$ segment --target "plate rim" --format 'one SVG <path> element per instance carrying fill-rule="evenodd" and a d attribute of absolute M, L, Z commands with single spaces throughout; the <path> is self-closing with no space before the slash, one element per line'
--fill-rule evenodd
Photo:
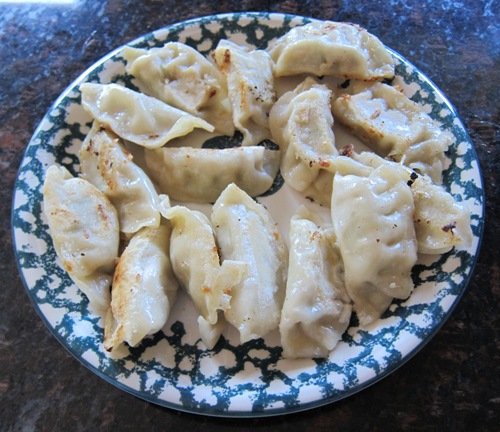
<path fill-rule="evenodd" d="M 170 32 L 177 27 L 198 25 L 203 22 L 219 21 L 225 18 L 239 19 L 244 18 L 264 18 L 272 20 L 273 16 L 288 20 L 298 19 L 314 21 L 326 21 L 315 18 L 296 14 L 273 12 L 231 12 L 219 14 L 206 15 L 172 23 L 134 38 L 103 56 L 87 68 L 70 83 L 49 107 L 37 125 L 24 151 L 15 179 L 11 204 L 11 232 L 16 264 L 28 298 L 49 331 L 64 348 L 80 363 L 103 380 L 119 389 L 145 401 L 167 408 L 191 414 L 225 418 L 248 418 L 269 417 L 305 411 L 337 402 L 353 395 L 371 386 L 385 378 L 407 363 L 431 341 L 449 319 L 467 289 L 474 274 L 481 250 L 485 226 L 485 199 L 484 180 L 477 151 L 468 131 L 453 104 L 434 82 L 408 59 L 384 44 L 391 54 L 414 70 L 432 89 L 442 100 L 463 132 L 477 166 L 478 185 L 481 192 L 477 199 L 480 203 L 480 216 L 477 227 L 477 246 L 470 263 L 470 270 L 461 283 L 461 289 L 442 318 L 429 334 L 399 361 L 395 364 L 391 364 L 373 377 L 354 387 L 343 391 L 338 395 L 334 395 L 303 403 L 293 407 L 266 408 L 261 411 L 245 411 L 235 410 L 219 411 L 215 409 L 196 409 L 157 398 L 153 395 L 135 389 L 122 382 L 107 375 L 71 349 L 64 339 L 49 322 L 31 292 L 21 265 L 14 224 L 14 220 L 18 211 L 15 206 L 16 200 L 16 193 L 19 189 L 20 177 L 22 170 L 26 163 L 28 151 L 35 141 L 47 120 L 48 115 L 82 82 L 94 71 L 120 52 L 125 46 L 132 45 L 155 33 L 162 31 Z"/>

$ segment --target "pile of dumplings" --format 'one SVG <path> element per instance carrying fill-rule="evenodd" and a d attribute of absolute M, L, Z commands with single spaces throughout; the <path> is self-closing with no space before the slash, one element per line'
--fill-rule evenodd
<path fill-rule="evenodd" d="M 82 83 L 80 87 L 83 107 L 92 116 L 94 123 L 80 149 L 80 175 L 74 178 L 65 167 L 53 165 L 48 169 L 43 189 L 45 214 L 56 251 L 66 271 L 94 308 L 105 311 L 104 347 L 110 351 L 125 343 L 132 347 L 164 327 L 180 286 L 187 292 L 196 307 L 201 340 L 209 350 L 215 346 L 227 322 L 237 329 L 242 343 L 279 329 L 284 358 L 327 357 L 346 331 L 354 311 L 362 327 L 380 318 L 393 299 L 407 299 L 414 287 L 410 273 L 419 253 L 440 255 L 458 245 L 468 245 L 472 239 L 469 211 L 440 186 L 446 151 L 454 139 L 393 84 L 396 62 L 380 41 L 361 27 L 349 23 L 315 22 L 294 28 L 263 50 L 254 50 L 222 39 L 208 58 L 183 43 L 173 42 L 149 50 L 126 47 L 122 51 L 127 73 L 133 76 L 140 92 L 117 84 Z M 291 218 L 288 242 L 282 236 L 277 225 L 265 207 L 254 199 L 270 189 L 279 172 L 285 185 L 331 211 L 331 220 L 325 222 L 307 207 L 299 207 Z M 190 145 L 190 137 L 200 132 L 210 136 L 242 136 L 239 147 L 216 149 Z M 337 149 L 333 130 L 334 118 L 372 149 L 358 152 L 352 145 Z M 211 203 L 211 216 L 190 208 L 189 203 Z M 287 80 L 295 83 L 291 90 L 282 91 Z M 277 144 L 274 149 L 261 144 L 267 139 Z M 141 164 L 132 155 L 140 154 Z"/>

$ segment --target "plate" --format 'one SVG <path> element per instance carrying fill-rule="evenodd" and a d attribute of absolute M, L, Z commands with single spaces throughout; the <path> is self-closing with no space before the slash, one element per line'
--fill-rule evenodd
<path fill-rule="evenodd" d="M 111 355 L 103 349 L 103 319 L 91 310 L 86 299 L 67 276 L 55 254 L 42 210 L 41 188 L 47 168 L 54 163 L 65 165 L 74 175 L 78 172 L 77 151 L 91 124 L 91 119 L 81 106 L 78 85 L 86 81 L 131 85 L 119 48 L 102 59 L 81 75 L 56 101 L 38 127 L 26 150 L 15 185 L 12 219 L 16 256 L 26 289 L 36 309 L 56 338 L 81 362 L 105 380 L 134 395 L 159 405 L 190 412 L 221 416 L 260 416 L 289 413 L 333 402 L 349 396 L 388 375 L 410 358 L 434 335 L 450 314 L 466 287 L 474 267 L 482 234 L 484 196 L 478 160 L 471 142 L 453 107 L 431 81 L 400 55 L 391 51 L 397 60 L 397 79 L 407 95 L 424 106 L 425 110 L 456 136 L 456 143 L 449 151 L 444 179 L 445 188 L 470 208 L 474 240 L 470 247 L 456 249 L 440 257 L 420 256 L 412 274 L 416 287 L 407 301 L 394 301 L 388 311 L 368 328 L 360 329 L 355 317 L 338 345 L 327 359 L 286 360 L 282 358 L 277 334 L 239 345 L 237 332 L 229 327 L 213 350 L 208 351 L 200 341 L 193 306 L 185 295 L 180 295 L 166 326 L 157 334 L 144 340 L 137 348 L 122 348 Z M 204 17 L 169 26 L 136 39 L 128 45 L 144 48 L 163 45 L 167 41 L 182 41 L 207 55 L 222 37 L 237 43 L 262 48 L 294 26 L 311 22 L 308 18 L 282 14 L 240 13 Z M 293 198 L 284 185 L 278 192 L 262 199 L 285 232 L 287 217 L 278 217 Z"/>

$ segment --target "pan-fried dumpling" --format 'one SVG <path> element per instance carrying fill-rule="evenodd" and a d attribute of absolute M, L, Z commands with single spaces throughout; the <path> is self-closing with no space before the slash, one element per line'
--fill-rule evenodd
<path fill-rule="evenodd" d="M 224 78 L 214 65 L 196 50 L 187 45 L 177 42 L 170 42 L 159 48 L 152 48 L 148 50 L 125 47 L 122 53 L 127 61 L 126 71 L 138 79 L 138 80 L 145 93 L 173 106 L 205 120 L 214 126 L 216 131 L 231 137 L 234 133 L 234 126 L 232 122 L 232 111 Z"/>
<path fill-rule="evenodd" d="M 344 175 L 337 173 L 334 178 L 331 208 L 334 231 L 337 238 L 345 269 L 345 282 L 348 295 L 352 300 L 361 325 L 365 325 L 377 319 L 389 306 L 393 298 L 406 299 L 413 289 L 411 270 L 417 259 L 417 245 L 413 221 L 414 205 L 411 191 L 401 175 L 401 171 L 389 165 L 382 165 L 372 171 L 368 177 L 353 175 Z"/>
<path fill-rule="evenodd" d="M 280 323 L 281 342 L 284 358 L 308 358 L 327 357 L 329 353 L 336 345 L 349 325 L 352 309 L 351 303 L 344 286 L 344 272 L 342 258 L 336 244 L 332 229 L 319 227 L 311 220 L 302 216 L 292 218 L 290 225 L 290 249 L 288 275 L 285 298 Z"/>
<path fill-rule="evenodd" d="M 441 254 L 449 251 L 455 246 L 468 246 L 472 241 L 473 236 L 470 224 L 470 212 L 464 204 L 458 201 L 448 192 L 442 186 L 433 184 L 429 177 L 417 174 L 410 169 L 401 165 L 384 159 L 372 153 L 366 152 L 357 153 L 351 152 L 351 156 L 355 161 L 374 168 L 384 165 L 390 165 L 396 169 L 400 169 L 412 192 L 415 209 L 413 217 L 418 247 L 418 252 L 426 254 Z"/>
<path fill-rule="evenodd" d="M 281 173 L 286 183 L 291 187 L 323 205 L 330 206 L 333 176 L 331 172 L 331 162 L 338 154 L 335 144 L 335 137 L 332 129 L 334 121 L 331 112 L 330 98 L 332 93 L 325 85 L 319 84 L 312 78 L 308 78 L 293 90 L 288 92 L 281 96 L 271 110 L 269 118 L 270 127 L 273 139 L 279 146 L 282 153 L 281 166 Z"/>
<path fill-rule="evenodd" d="M 272 61 L 266 52 L 262 50 L 253 50 L 233 43 L 227 40 L 221 40 L 212 55 L 218 68 L 227 79 L 228 94 L 232 105 L 234 126 L 243 134 L 242 146 L 255 145 L 270 137 L 268 122 L 269 112 L 276 99 L 272 69 Z"/>
<path fill-rule="evenodd" d="M 110 297 L 109 293 L 115 261 L 118 255 L 119 239 L 119 224 L 116 211 L 106 196 L 86 180 L 73 177 L 66 168 L 53 165 L 48 169 L 43 188 L 43 204 L 54 246 L 63 266 L 77 286 L 88 298 L 91 305 L 99 309 L 105 310 L 108 306 Z"/>
<path fill-rule="evenodd" d="M 391 55 L 377 37 L 371 34 L 364 29 L 354 24 L 338 22 L 324 21 L 316 22 L 293 28 L 286 34 L 269 45 L 268 51 L 275 64 L 275 76 L 283 76 L 309 73 L 319 76 L 329 76 L 370 81 L 394 77 L 394 61 Z"/>
<path fill-rule="evenodd" d="M 214 204 L 211 218 L 223 259 L 229 259 L 244 262 L 248 267 L 243 278 L 233 287 L 230 308 L 225 310 L 226 320 L 240 330 L 241 343 L 261 337 L 278 327 L 284 298 L 287 273 L 287 249 L 275 223 L 265 207 L 255 201 L 235 185 L 231 183 Z"/>
<path fill-rule="evenodd" d="M 172 139 L 186 135 L 196 128 L 200 128 L 212 132 L 215 128 L 204 120 L 173 107 L 157 99 L 116 84 L 105 84 L 85 83 L 80 86 L 82 97 L 82 105 L 99 123 L 109 128 L 120 137 L 146 148 L 159 148 Z"/>
<path fill-rule="evenodd" d="M 467 246 L 471 244 L 473 236 L 470 223 L 470 212 L 463 204 L 455 200 L 453 196 L 442 187 L 434 184 L 424 176 L 420 176 L 411 184 L 415 206 L 414 222 L 419 252 L 427 254 L 441 254 L 449 251 L 455 246 Z"/>
<path fill-rule="evenodd" d="M 117 210 L 120 223 L 120 230 L 124 233 L 129 234 L 137 232 L 141 228 L 146 226 L 153 227 L 158 227 L 160 223 L 160 213 L 158 209 L 158 196 L 152 182 L 142 169 L 133 162 L 132 156 L 125 147 L 121 139 L 111 132 L 102 127 L 95 121 L 93 126 L 83 143 L 79 153 L 81 177 L 91 182 L 108 197 Z"/>
<path fill-rule="evenodd" d="M 186 147 L 176 148 L 165 147 L 155 150 L 146 150 L 145 157 L 148 172 L 153 180 L 157 183 L 161 191 L 166 194 L 172 199 L 184 202 L 196 202 L 213 203 L 227 186 L 233 182 L 252 196 L 259 196 L 265 192 L 271 187 L 279 169 L 280 152 L 260 146 L 248 146 L 223 149 L 202 149 Z"/>
<path fill-rule="evenodd" d="M 224 313 L 230 306 L 230 301 L 233 291 L 243 276 L 246 266 L 243 262 L 224 260 L 221 265 L 213 229 L 208 219 L 203 213 L 180 206 L 174 206 L 166 211 L 164 215 L 171 222 L 173 229 L 170 246 L 170 255 L 174 271 L 181 285 L 185 288 L 192 299 L 199 314 L 198 323 L 202 341 L 211 350 L 217 342 L 225 326 Z"/>
<path fill-rule="evenodd" d="M 111 302 L 106 318 L 104 345 L 108 351 L 115 349 L 124 342 L 133 347 L 137 345 L 145 336 L 154 334 L 163 328 L 167 320 L 172 306 L 175 300 L 178 287 L 178 283 L 174 275 L 169 257 L 169 248 L 171 229 L 168 224 L 163 224 L 156 228 L 146 227 L 135 234 L 120 257 L 114 275 L 111 296 Z"/>
<path fill-rule="evenodd" d="M 332 109 L 335 119 L 339 121 L 351 129 L 354 134 L 371 146 L 374 151 L 383 156 L 405 164 L 419 173 L 429 175 L 436 184 L 441 183 L 441 178 L 446 151 L 453 140 L 452 134 L 444 130 L 423 111 L 422 107 L 411 100 L 396 88 L 382 83 L 377 83 L 368 86 L 351 84 L 345 93 L 336 98 L 332 104 Z"/>

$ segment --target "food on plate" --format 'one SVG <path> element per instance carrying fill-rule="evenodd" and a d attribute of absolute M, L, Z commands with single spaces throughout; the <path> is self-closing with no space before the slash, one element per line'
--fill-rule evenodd
<path fill-rule="evenodd" d="M 267 50 L 275 63 L 275 76 L 284 76 L 309 73 L 319 76 L 331 76 L 369 81 L 393 78 L 395 72 L 394 59 L 379 39 L 357 25 L 348 23 L 325 21 L 317 21 L 293 28 L 275 41 L 270 43 Z"/>
<path fill-rule="evenodd" d="M 415 209 L 413 217 L 415 230 L 419 253 L 428 254 L 442 254 L 449 251 L 457 245 L 470 246 L 473 236 L 470 223 L 470 213 L 464 205 L 458 201 L 440 185 L 434 184 L 428 176 L 418 175 L 410 169 L 400 164 L 382 158 L 371 152 L 359 152 L 347 151 L 352 159 L 363 164 L 368 167 L 376 168 L 382 165 L 389 165 L 401 171 L 403 176 L 407 173 L 407 183 L 412 193 Z"/>
<path fill-rule="evenodd" d="M 351 301 L 345 289 L 343 263 L 332 228 L 319 226 L 313 216 L 301 212 L 291 218 L 289 238 L 290 248 L 288 274 L 285 298 L 279 327 L 284 358 L 312 358 L 327 357 L 336 345 L 349 325 L 352 309 Z"/>
<path fill-rule="evenodd" d="M 181 285 L 185 288 L 192 299 L 199 314 L 198 324 L 202 341 L 210 349 L 214 347 L 220 336 L 225 326 L 224 314 L 230 307 L 230 302 L 239 283 L 243 279 L 246 268 L 246 263 L 227 257 L 220 257 L 216 243 L 214 232 L 209 220 L 203 213 L 189 209 L 183 206 L 174 206 L 163 213 L 170 222 L 173 228 L 170 245 L 170 256 L 175 274 Z"/>
<path fill-rule="evenodd" d="M 110 299 L 109 289 L 111 284 L 115 261 L 118 255 L 119 239 L 119 223 L 116 211 L 106 196 L 88 181 L 80 178 L 75 178 L 65 167 L 52 165 L 47 171 L 43 187 L 43 205 L 54 247 L 63 266 L 77 286 L 88 298 L 90 303 L 98 309 L 104 310 L 108 307 Z"/>
<path fill-rule="evenodd" d="M 202 119 L 180 110 L 159 100 L 117 84 L 106 84 L 84 83 L 80 86 L 82 97 L 82 105 L 92 116 L 96 120 L 104 126 L 109 128 L 120 137 L 146 148 L 158 148 L 175 138 L 183 136 L 191 132 L 196 128 L 200 128 L 212 132 L 214 127 Z"/>
<path fill-rule="evenodd" d="M 232 120 L 232 109 L 228 97 L 226 83 L 223 77 L 214 64 L 197 51 L 185 44 L 177 42 L 170 42 L 159 48 L 152 48 L 148 50 L 129 47 L 125 47 L 121 54 L 127 59 L 126 71 L 137 79 L 143 88 L 145 93 L 173 106 L 203 119 L 215 127 L 216 132 L 232 136 L 235 130 Z"/>
<path fill-rule="evenodd" d="M 394 299 L 406 299 L 413 290 L 411 271 L 417 260 L 417 245 L 413 220 L 414 206 L 412 194 L 400 170 L 388 165 L 382 165 L 372 171 L 368 177 L 354 174 L 343 175 L 339 173 L 334 176 L 331 207 L 333 226 L 345 268 L 345 286 L 353 304 L 361 325 L 369 324 L 380 317 Z"/>
<path fill-rule="evenodd" d="M 278 227 L 265 207 L 255 201 L 236 185 L 231 184 L 223 192 L 214 204 L 211 217 L 222 258 L 244 262 L 248 268 L 239 282 L 231 291 L 230 308 L 225 310 L 226 319 L 239 330 L 242 343 L 265 335 L 278 327 L 285 294 L 288 255 L 286 245 L 279 232 Z"/>
<path fill-rule="evenodd" d="M 126 234 L 131 234 L 137 232 L 143 227 L 159 227 L 161 215 L 158 208 L 159 198 L 153 183 L 140 167 L 133 162 L 131 153 L 126 149 L 122 140 L 112 132 L 107 130 L 95 121 L 91 130 L 84 141 L 79 152 L 80 170 L 80 177 L 89 181 L 106 195 L 117 210 L 120 226 L 120 231 Z"/>
<path fill-rule="evenodd" d="M 269 112 L 276 99 L 272 63 L 268 54 L 262 50 L 252 50 L 246 47 L 238 45 L 230 41 L 222 39 L 212 54 L 216 65 L 226 79 L 229 97 L 232 106 L 234 126 L 243 134 L 242 146 L 255 145 L 270 138 L 268 119 Z"/>
<path fill-rule="evenodd" d="M 258 196 L 263 194 L 271 187 L 278 172 L 280 163 L 280 152 L 260 146 L 246 146 L 221 149 L 217 149 L 185 147 L 163 147 L 159 149 L 145 151 L 145 161 L 147 171 L 159 187 L 162 193 L 167 194 L 172 199 L 183 202 L 213 203 L 230 183 L 234 183 L 244 190 L 251 196 Z"/>
<path fill-rule="evenodd" d="M 283 94 L 274 105 L 270 112 L 269 121 L 273 139 L 279 146 L 282 154 L 280 170 L 285 182 L 291 187 L 306 196 L 323 205 L 330 206 L 333 176 L 330 165 L 332 160 L 339 154 L 335 146 L 335 137 L 332 129 L 334 121 L 331 111 L 331 91 L 326 85 L 320 84 L 313 78 L 307 78 L 294 89 Z"/>
<path fill-rule="evenodd" d="M 315 22 L 293 29 L 270 44 L 266 50 L 253 49 L 222 39 L 207 58 L 186 44 L 170 42 L 159 48 L 143 49 L 127 47 L 120 52 L 126 61 L 126 69 L 145 94 L 117 84 L 81 84 L 82 104 L 95 122 L 79 152 L 81 178 L 73 178 L 65 168 L 50 167 L 44 186 L 44 205 L 55 247 L 71 277 L 94 305 L 107 310 L 104 348 L 111 350 L 123 343 L 133 346 L 164 327 L 172 310 L 178 284 L 186 290 L 195 307 L 200 338 L 208 349 L 214 348 L 228 322 L 238 330 L 241 344 L 278 331 L 285 358 L 328 357 L 347 329 L 353 311 L 363 328 L 381 317 L 394 299 L 407 299 L 414 287 L 411 275 L 418 254 L 442 254 L 457 246 L 468 246 L 473 239 L 468 209 L 440 185 L 448 148 L 455 138 L 397 87 L 386 83 L 394 78 L 395 61 L 378 39 L 361 28 L 349 23 Z M 280 185 L 282 175 L 285 193 L 294 192 L 316 211 L 300 209 L 289 221 L 289 248 L 270 212 L 256 198 Z M 233 143 L 243 136 L 241 146 L 228 148 L 196 148 L 191 132 L 198 127 L 211 138 L 221 136 Z M 352 143 L 341 148 L 333 128 L 335 121 L 345 126 L 373 151 L 357 151 Z M 114 270 L 120 231 L 123 235 L 124 249 Z M 279 151 L 260 144 L 271 137 Z M 327 208 L 327 221 L 319 220 L 320 207 Z M 171 207 L 169 199 L 186 204 Z"/>
<path fill-rule="evenodd" d="M 419 253 L 428 254 L 442 254 L 448 252 L 456 245 L 470 246 L 473 236 L 470 223 L 470 213 L 463 204 L 455 200 L 452 195 L 439 185 L 433 184 L 428 177 L 420 176 L 411 185 L 415 206 L 414 220 Z"/>
<path fill-rule="evenodd" d="M 421 106 L 411 100 L 397 88 L 381 83 L 367 85 L 363 83 L 349 85 L 346 90 L 335 99 L 332 105 L 332 109 L 335 119 L 349 127 L 351 131 L 365 141 L 376 152 L 382 156 L 401 162 L 419 173 L 427 175 L 431 178 L 433 182 L 439 184 L 441 180 L 446 151 L 453 140 L 451 133 L 442 130 L 440 126 L 425 112 Z"/>
<path fill-rule="evenodd" d="M 124 342 L 133 347 L 139 344 L 145 336 L 154 334 L 163 328 L 166 322 L 177 294 L 178 282 L 173 273 L 169 255 L 169 248 L 171 232 L 171 227 L 165 223 L 157 227 L 144 227 L 134 235 L 121 255 L 114 273 L 111 295 L 111 302 L 105 320 L 105 326 L 104 347 L 109 351 L 115 349 Z"/>

